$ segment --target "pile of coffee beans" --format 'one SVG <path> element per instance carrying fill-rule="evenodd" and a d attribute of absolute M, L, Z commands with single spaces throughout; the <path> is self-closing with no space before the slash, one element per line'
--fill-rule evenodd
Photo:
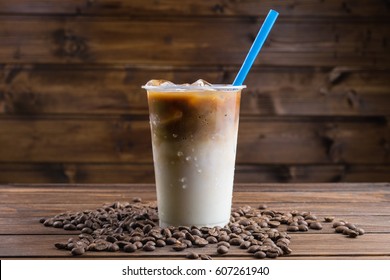
<path fill-rule="evenodd" d="M 291 253 L 290 242 L 290 235 L 285 231 L 280 229 L 281 225 L 286 225 L 286 230 L 291 232 L 315 230 L 321 230 L 322 226 L 317 217 L 309 212 L 290 211 L 286 213 L 267 209 L 266 205 L 261 205 L 257 208 L 245 206 L 232 210 L 230 222 L 227 226 L 221 227 L 171 226 L 162 229 L 159 225 L 156 203 L 142 203 L 142 199 L 134 198 L 132 203 L 121 203 L 117 202 L 92 210 L 87 210 L 73 213 L 69 212 L 62 213 L 50 218 L 43 218 L 39 221 L 44 225 L 71 231 L 79 231 L 78 237 L 71 238 L 65 242 L 55 243 L 56 248 L 71 251 L 71 255 L 81 255 L 89 251 L 105 251 L 112 252 L 121 251 L 131 253 L 140 250 L 151 252 L 160 247 L 170 246 L 172 250 L 179 251 L 187 250 L 186 258 L 208 260 L 212 259 L 211 255 L 197 254 L 196 249 L 214 244 L 216 248 L 215 255 L 226 255 L 232 246 L 242 249 L 257 258 L 274 258 Z M 346 222 L 341 221 L 333 224 L 337 232 L 341 232 L 351 237 L 363 234 L 364 230 Z M 326 217 L 325 222 L 332 222 L 334 217 Z"/>
<path fill-rule="evenodd" d="M 335 228 L 335 232 L 338 233 L 340 233 L 347 236 L 348 237 L 352 238 L 356 238 L 357 236 L 362 235 L 365 233 L 364 229 L 360 228 L 359 228 L 354 224 L 350 223 L 346 221 L 338 221 L 334 223 L 333 224 L 333 228 Z"/>

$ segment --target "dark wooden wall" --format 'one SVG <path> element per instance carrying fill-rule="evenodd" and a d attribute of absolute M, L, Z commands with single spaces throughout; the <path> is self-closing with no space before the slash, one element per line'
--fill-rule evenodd
<path fill-rule="evenodd" d="M 114 0 L 64 0 L 60 1 L 18 0 L 0 0 L 0 183 L 15 182 L 41 183 L 45 182 L 118 183 L 154 181 L 146 96 L 140 86 L 152 78 L 168 79 L 178 83 L 193 81 L 201 77 L 213 83 L 231 83 L 269 9 L 273 8 L 281 14 L 246 82 L 248 88 L 243 95 L 236 170 L 236 182 L 287 182 L 390 181 L 390 0 L 289 0 L 285 1 L 247 0 Z"/>

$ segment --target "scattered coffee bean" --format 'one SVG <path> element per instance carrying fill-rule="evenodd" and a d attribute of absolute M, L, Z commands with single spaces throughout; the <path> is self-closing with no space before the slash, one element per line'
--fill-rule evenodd
<path fill-rule="evenodd" d="M 324 217 L 324 222 L 331 223 L 329 222 L 333 222 L 334 218 L 333 216 L 328 216 Z"/>
<path fill-rule="evenodd" d="M 63 227 L 64 230 L 76 230 L 77 229 L 75 225 L 71 224 L 65 224 Z"/>
<path fill-rule="evenodd" d="M 265 256 L 267 256 L 265 252 L 261 251 L 258 251 L 254 253 L 254 257 L 259 259 L 263 259 L 267 257 Z"/>
<path fill-rule="evenodd" d="M 350 229 L 355 230 L 357 229 L 356 225 L 355 225 L 351 223 L 346 223 L 345 226 L 346 226 Z"/>
<path fill-rule="evenodd" d="M 308 226 L 307 226 L 303 224 L 299 225 L 298 226 L 299 231 L 304 232 L 309 230 Z"/>
<path fill-rule="evenodd" d="M 222 246 L 224 246 L 230 248 L 230 243 L 229 243 L 225 241 L 220 241 L 222 242 L 218 242 L 217 247 Z"/>
<path fill-rule="evenodd" d="M 348 236 L 352 238 L 356 238 L 359 234 L 357 231 L 350 229 L 348 232 Z"/>
<path fill-rule="evenodd" d="M 156 247 L 165 247 L 166 246 L 166 242 L 164 240 L 160 239 L 156 241 Z"/>
<path fill-rule="evenodd" d="M 240 238 L 233 238 L 229 240 L 229 243 L 234 246 L 238 246 L 244 241 Z"/>
<path fill-rule="evenodd" d="M 360 228 L 357 228 L 356 232 L 357 231 L 359 235 L 364 235 L 365 232 L 364 229 Z"/>
<path fill-rule="evenodd" d="M 261 248 L 259 245 L 253 245 L 249 247 L 247 251 L 249 253 L 254 253 L 262 249 Z"/>
<path fill-rule="evenodd" d="M 119 246 L 117 244 L 113 243 L 109 245 L 107 249 L 109 252 L 115 252 L 120 250 Z"/>
<path fill-rule="evenodd" d="M 337 221 L 339 222 L 334 222 L 333 224 L 333 228 L 336 228 L 340 226 L 345 226 L 345 223 L 341 221 Z"/>
<path fill-rule="evenodd" d="M 212 257 L 208 255 L 204 254 L 201 254 L 200 257 L 201 260 L 212 260 Z"/>
<path fill-rule="evenodd" d="M 337 226 L 335 229 L 335 232 L 338 233 L 343 233 L 345 229 L 346 230 L 349 229 L 345 226 L 343 225 L 339 225 L 341 226 Z"/>
<path fill-rule="evenodd" d="M 281 224 L 287 225 L 287 231 L 306 231 L 310 229 L 319 229 L 323 228 L 315 215 L 309 212 L 291 211 L 286 213 L 267 209 L 267 206 L 255 208 L 245 206 L 232 210 L 230 222 L 227 226 L 209 228 L 205 227 L 185 226 L 160 228 L 158 218 L 156 203 L 142 203 L 142 199 L 135 199 L 133 203 L 115 203 L 103 206 L 94 210 L 87 210 L 74 213 L 66 212 L 50 218 L 43 218 L 39 220 L 43 225 L 61 228 L 68 230 L 81 230 L 77 237 L 71 238 L 65 243 L 55 243 L 56 248 L 70 250 L 72 254 L 78 251 L 105 251 L 114 252 L 120 250 L 126 252 L 133 252 L 139 249 L 146 251 L 154 251 L 157 247 L 172 246 L 173 250 L 180 251 L 194 246 L 194 250 L 200 250 L 197 248 L 217 243 L 217 254 L 226 254 L 230 246 L 236 246 L 253 254 L 255 258 L 273 258 L 291 253 L 289 236 L 287 232 L 279 229 Z M 343 232 L 351 238 L 364 234 L 364 230 L 344 221 L 339 221 L 332 224 L 336 232 Z M 202 259 L 211 259 L 211 257 L 205 254 L 196 257 Z M 325 217 L 324 222 L 333 222 L 333 217 Z"/>
<path fill-rule="evenodd" d="M 309 224 L 309 228 L 312 229 L 317 230 L 321 230 L 323 228 L 321 223 L 319 222 L 313 222 Z"/>
<path fill-rule="evenodd" d="M 171 237 L 166 239 L 166 244 L 168 245 L 172 245 L 176 244 L 177 240 L 176 238 Z"/>
<path fill-rule="evenodd" d="M 189 252 L 186 254 L 186 258 L 191 259 L 198 259 L 199 257 L 199 255 L 197 253 L 193 252 Z"/>
<path fill-rule="evenodd" d="M 268 224 L 271 228 L 275 228 L 279 227 L 281 223 L 277 221 L 272 221 L 268 222 Z"/>
<path fill-rule="evenodd" d="M 41 218 L 40 217 L 39 222 L 43 224 L 46 220 L 45 218 Z"/>
<path fill-rule="evenodd" d="M 133 200 L 133 202 L 138 203 L 142 202 L 142 198 L 138 197 L 134 197 Z"/>
<path fill-rule="evenodd" d="M 67 243 L 55 243 L 55 247 L 58 249 L 67 249 Z"/>
<path fill-rule="evenodd" d="M 148 243 L 144 245 L 143 248 L 144 251 L 154 251 L 156 249 L 154 245 L 149 243 Z"/>
<path fill-rule="evenodd" d="M 299 227 L 297 226 L 288 226 L 287 229 L 288 230 L 286 231 L 293 232 L 299 231 Z"/>
<path fill-rule="evenodd" d="M 241 243 L 239 247 L 241 248 L 239 249 L 247 249 L 253 244 L 249 241 L 245 241 Z"/>
<path fill-rule="evenodd" d="M 123 247 L 123 251 L 126 252 L 130 253 L 133 252 L 134 252 L 138 249 L 136 245 L 130 243 Z"/>
<path fill-rule="evenodd" d="M 173 250 L 177 251 L 181 251 L 187 248 L 187 245 L 184 243 L 182 243 L 178 241 L 174 246 L 173 244 Z"/>
<path fill-rule="evenodd" d="M 265 204 L 260 204 L 258 207 L 258 209 L 263 210 L 267 209 L 269 207 Z"/>
<path fill-rule="evenodd" d="M 213 244 L 218 243 L 217 237 L 216 239 L 214 236 L 209 236 L 205 239 L 207 240 L 209 244 Z"/>
<path fill-rule="evenodd" d="M 229 248 L 223 245 L 222 245 L 218 247 L 217 250 L 218 254 L 224 254 L 228 253 L 229 249 Z"/>
<path fill-rule="evenodd" d="M 82 247 L 76 247 L 71 250 L 71 254 L 75 256 L 78 255 L 83 255 L 85 253 L 85 249 Z"/>

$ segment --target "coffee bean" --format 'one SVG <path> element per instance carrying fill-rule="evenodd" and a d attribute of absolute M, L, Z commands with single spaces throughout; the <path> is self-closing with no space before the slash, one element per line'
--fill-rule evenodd
<path fill-rule="evenodd" d="M 357 231 L 350 229 L 348 232 L 348 236 L 352 238 L 356 238 L 359 234 Z"/>
<path fill-rule="evenodd" d="M 216 239 L 214 236 L 209 236 L 205 239 L 207 240 L 209 244 L 213 244 L 218 243 L 217 237 Z"/>
<path fill-rule="evenodd" d="M 345 226 L 343 225 L 339 225 L 341 226 L 338 226 L 335 228 L 335 232 L 338 233 L 343 233 L 343 231 L 349 229 Z"/>
<path fill-rule="evenodd" d="M 95 243 L 95 250 L 98 251 L 105 251 L 108 247 L 109 243 L 107 242 L 99 242 Z"/>
<path fill-rule="evenodd" d="M 55 228 L 62 228 L 63 226 L 63 222 L 59 221 L 55 221 L 52 226 Z"/>
<path fill-rule="evenodd" d="M 317 230 L 321 230 L 322 228 L 322 224 L 319 222 L 313 222 L 309 224 L 309 228 L 312 229 Z"/>
<path fill-rule="evenodd" d="M 278 253 L 277 251 L 267 251 L 266 254 L 267 257 L 270 258 L 277 258 L 279 254 Z"/>
<path fill-rule="evenodd" d="M 190 241 L 193 242 L 195 241 L 195 237 L 190 233 L 188 231 L 185 235 L 185 238 Z"/>
<path fill-rule="evenodd" d="M 88 227 L 84 227 L 81 231 L 81 233 L 90 234 L 94 233 L 93 232 L 93 230 L 92 229 Z"/>
<path fill-rule="evenodd" d="M 137 241 L 133 243 L 138 249 L 142 248 L 143 247 L 143 243 L 141 241 Z"/>
<path fill-rule="evenodd" d="M 156 249 L 155 246 L 149 243 L 148 243 L 144 245 L 143 248 L 144 251 L 154 251 Z"/>
<path fill-rule="evenodd" d="M 193 252 L 189 252 L 186 254 L 186 258 L 191 259 L 198 259 L 199 257 L 199 255 L 197 253 Z"/>
<path fill-rule="evenodd" d="M 279 246 L 278 246 L 283 252 L 285 254 L 291 254 L 292 250 L 286 245 L 281 245 Z"/>
<path fill-rule="evenodd" d="M 271 221 L 267 223 L 269 224 L 268 225 L 272 228 L 276 228 L 280 226 L 280 222 L 278 221 Z"/>
<path fill-rule="evenodd" d="M 287 229 L 287 231 L 291 232 L 295 232 L 300 230 L 299 229 L 298 226 L 288 226 Z"/>
<path fill-rule="evenodd" d="M 136 245 L 129 243 L 131 244 L 128 244 L 123 247 L 123 251 L 126 252 L 130 253 L 134 252 L 138 249 Z"/>
<path fill-rule="evenodd" d="M 267 209 L 267 205 L 265 204 L 260 204 L 258 207 L 258 209 L 263 210 Z"/>
<path fill-rule="evenodd" d="M 311 220 L 316 221 L 317 219 L 318 218 L 314 215 L 311 214 L 307 215 L 304 217 L 306 221 L 307 220 Z"/>
<path fill-rule="evenodd" d="M 199 238 L 195 238 L 194 244 L 198 246 L 199 247 L 203 247 L 207 245 L 208 243 L 208 241 L 206 239 L 198 237 Z"/>
<path fill-rule="evenodd" d="M 172 245 L 176 244 L 177 240 L 176 238 L 171 237 L 166 239 L 166 244 L 168 245 Z"/>
<path fill-rule="evenodd" d="M 201 260 L 212 260 L 212 257 L 208 255 L 204 254 L 201 254 L 200 257 Z"/>
<path fill-rule="evenodd" d="M 364 235 L 365 232 L 364 229 L 360 228 L 357 228 L 356 231 L 357 231 L 359 235 Z"/>
<path fill-rule="evenodd" d="M 189 248 L 193 247 L 193 245 L 191 241 L 183 238 L 180 238 L 179 241 L 186 244 L 187 246 L 187 248 Z"/>
<path fill-rule="evenodd" d="M 187 248 L 187 245 L 184 243 L 182 243 L 178 241 L 174 246 L 173 244 L 173 250 L 177 251 L 181 251 Z"/>
<path fill-rule="evenodd" d="M 40 217 L 39 222 L 43 224 L 46 220 L 45 218 L 41 218 Z"/>
<path fill-rule="evenodd" d="M 345 226 L 346 226 L 350 229 L 355 230 L 357 229 L 356 225 L 350 223 L 346 223 Z"/>
<path fill-rule="evenodd" d="M 116 243 L 114 242 L 118 241 L 115 237 L 111 236 L 107 236 L 106 239 L 106 241 L 113 243 Z"/>
<path fill-rule="evenodd" d="M 71 224 L 65 224 L 63 227 L 64 230 L 76 230 L 76 226 L 70 223 Z"/>
<path fill-rule="evenodd" d="M 239 249 L 247 249 L 252 245 L 250 241 L 245 241 L 241 243 L 239 247 L 241 248 Z"/>
<path fill-rule="evenodd" d="M 142 198 L 138 197 L 134 197 L 132 200 L 133 202 L 138 203 L 142 202 Z"/>
<path fill-rule="evenodd" d="M 333 224 L 333 228 L 336 228 L 340 226 L 345 226 L 345 223 L 344 222 L 338 221 L 339 222 L 334 222 Z"/>
<path fill-rule="evenodd" d="M 166 246 L 166 242 L 164 240 L 160 239 L 156 241 L 156 247 L 165 247 Z"/>
<path fill-rule="evenodd" d="M 67 243 L 55 243 L 55 247 L 58 249 L 67 249 Z"/>
<path fill-rule="evenodd" d="M 239 246 L 243 241 L 243 239 L 239 238 L 233 238 L 229 240 L 229 243 L 234 246 Z"/>
<path fill-rule="evenodd" d="M 249 247 L 247 251 L 249 253 L 254 253 L 260 250 L 260 246 L 258 245 L 253 245 Z"/>
<path fill-rule="evenodd" d="M 217 247 L 222 246 L 226 246 L 224 247 L 230 248 L 230 243 L 229 243 L 225 241 L 220 241 L 219 243 L 218 241 Z"/>
<path fill-rule="evenodd" d="M 53 219 L 48 219 L 44 221 L 43 224 L 45 226 L 53 226 L 54 222 Z"/>
<path fill-rule="evenodd" d="M 330 223 L 328 222 L 333 222 L 334 218 L 333 216 L 327 216 L 325 217 L 324 218 L 324 222 Z"/>
<path fill-rule="evenodd" d="M 117 244 L 113 243 L 111 245 L 110 243 L 107 249 L 109 252 L 115 252 L 120 250 L 119 246 Z"/>
<path fill-rule="evenodd" d="M 224 235 L 221 235 L 217 237 L 218 239 L 218 241 L 229 241 L 230 240 L 230 236 L 226 234 L 222 234 Z"/>
<path fill-rule="evenodd" d="M 85 253 L 85 249 L 82 247 L 76 247 L 71 250 L 72 255 L 77 256 L 77 255 L 81 255 Z"/>
<path fill-rule="evenodd" d="M 307 226 L 303 224 L 299 225 L 298 226 L 299 231 L 300 231 L 304 232 L 309 230 L 308 226 Z"/>
<path fill-rule="evenodd" d="M 347 228 L 343 230 L 342 234 L 345 235 L 349 235 L 349 232 L 352 231 L 348 228 Z"/>
<path fill-rule="evenodd" d="M 267 257 L 265 256 L 267 256 L 265 252 L 261 251 L 258 251 L 254 253 L 254 257 L 259 259 L 263 259 Z"/>
<path fill-rule="evenodd" d="M 223 245 L 222 245 L 218 247 L 217 250 L 218 254 L 224 254 L 228 253 L 229 249 L 229 248 Z"/>

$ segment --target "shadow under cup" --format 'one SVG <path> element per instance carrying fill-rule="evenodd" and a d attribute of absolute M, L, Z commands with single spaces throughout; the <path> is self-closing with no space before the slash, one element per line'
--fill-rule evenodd
<path fill-rule="evenodd" d="M 156 182 L 159 219 L 161 227 L 185 225 L 202 227 L 224 226 L 229 223 L 231 210 L 239 115 L 241 90 L 246 86 L 214 85 L 205 87 L 186 85 L 169 86 L 143 86 L 147 90 L 149 109 L 153 154 Z"/>

